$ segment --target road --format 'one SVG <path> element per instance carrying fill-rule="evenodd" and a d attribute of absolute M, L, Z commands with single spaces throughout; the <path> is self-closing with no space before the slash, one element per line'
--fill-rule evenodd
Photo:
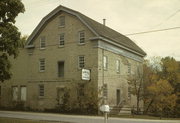
<path fill-rule="evenodd" d="M 104 123 L 103 117 L 95 116 L 90 116 L 72 115 L 64 115 L 60 114 L 46 113 L 35 113 L 23 112 L 5 111 L 0 111 L 0 117 L 18 118 L 23 119 L 37 120 L 50 121 L 63 121 L 73 123 Z M 141 119 L 137 119 L 119 118 L 109 118 L 108 121 L 108 123 L 180 123 L 180 120 L 153 120 Z"/>

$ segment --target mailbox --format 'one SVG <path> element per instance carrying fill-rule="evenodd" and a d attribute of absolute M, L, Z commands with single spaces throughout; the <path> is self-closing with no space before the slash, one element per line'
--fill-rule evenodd
<path fill-rule="evenodd" d="M 105 112 L 110 112 L 110 108 L 109 105 L 103 105 L 100 107 L 100 111 Z"/>

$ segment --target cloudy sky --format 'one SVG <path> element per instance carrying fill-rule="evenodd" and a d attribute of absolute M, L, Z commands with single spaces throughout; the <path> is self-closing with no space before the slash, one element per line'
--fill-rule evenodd
<path fill-rule="evenodd" d="M 62 5 L 80 12 L 97 21 L 101 23 L 103 18 L 107 19 L 106 20 L 106 25 L 111 28 L 125 35 L 135 33 L 147 31 L 171 28 L 177 27 L 179 28 L 169 30 L 161 31 L 150 33 L 131 35 L 127 36 L 130 38 L 144 50 L 148 55 L 148 57 L 155 56 L 159 56 L 163 57 L 167 56 L 171 56 L 180 61 L 180 0 L 22 0 L 25 6 L 26 10 L 24 14 L 20 14 L 17 19 L 16 25 L 17 25 L 22 34 L 30 35 L 41 19 L 56 7 Z"/>

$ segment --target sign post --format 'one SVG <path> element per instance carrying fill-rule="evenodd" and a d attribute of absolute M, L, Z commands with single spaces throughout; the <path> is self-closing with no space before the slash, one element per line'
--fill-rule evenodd
<path fill-rule="evenodd" d="M 108 118 L 107 114 L 108 116 L 108 112 L 110 112 L 110 108 L 109 105 L 103 105 L 100 107 L 100 111 L 104 112 L 104 123 L 107 123 Z"/>

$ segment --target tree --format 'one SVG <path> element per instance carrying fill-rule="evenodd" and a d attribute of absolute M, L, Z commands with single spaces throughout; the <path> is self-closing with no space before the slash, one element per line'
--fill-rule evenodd
<path fill-rule="evenodd" d="M 130 92 L 131 94 L 136 96 L 137 104 L 136 104 L 137 106 L 137 110 L 136 108 L 137 114 L 139 114 L 140 108 L 139 104 L 140 102 L 143 98 L 143 73 L 141 69 L 141 67 L 140 67 L 138 68 L 137 69 L 137 73 L 135 73 L 135 74 L 128 77 L 128 83 L 131 89 L 130 88 Z"/>
<path fill-rule="evenodd" d="M 160 80 L 154 83 L 150 86 L 147 88 L 147 92 L 148 90 L 150 94 L 149 97 L 149 102 L 154 102 L 150 104 L 152 108 L 151 108 L 153 112 L 160 112 L 162 116 L 162 114 L 163 110 L 164 112 L 168 110 L 169 111 L 173 110 L 175 105 L 176 105 L 176 102 L 177 96 L 174 94 L 173 93 L 174 90 L 170 83 L 166 80 L 164 80 L 160 79 Z"/>
<path fill-rule="evenodd" d="M 15 25 L 15 19 L 18 15 L 19 13 L 23 13 L 25 10 L 23 3 L 22 4 L 21 0 L 1 0 L 0 3 L 0 82 L 2 82 L 11 78 L 11 74 L 12 75 L 10 71 L 11 65 L 9 59 L 10 55 L 11 56 L 14 58 L 16 58 L 18 54 L 18 47 L 20 46 L 21 38 L 20 39 L 21 34 L 18 30 L 18 29 Z"/>

